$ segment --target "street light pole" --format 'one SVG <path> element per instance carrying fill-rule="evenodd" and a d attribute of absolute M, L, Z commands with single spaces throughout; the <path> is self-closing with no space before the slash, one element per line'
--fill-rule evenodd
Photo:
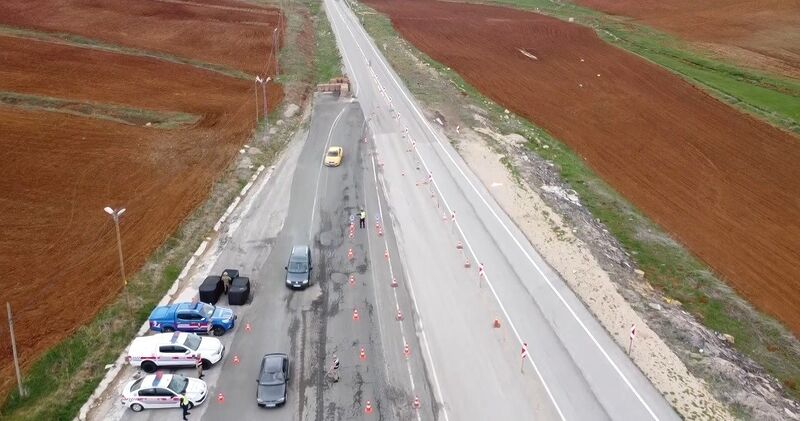
<path fill-rule="evenodd" d="M 266 92 L 266 84 L 271 81 L 271 77 L 267 77 L 265 79 L 260 78 L 260 76 L 256 76 L 255 80 L 257 84 L 261 83 L 264 106 L 263 104 L 265 123 L 265 129 L 268 129 L 268 106 Z"/>
<path fill-rule="evenodd" d="M 123 291 L 128 309 L 130 310 L 130 303 L 127 291 L 127 282 L 124 263 L 120 230 L 119 225 L 120 218 L 127 209 L 123 208 L 115 210 L 110 207 L 105 207 L 104 211 L 110 215 L 114 221 L 117 241 L 117 246 L 124 291 Z"/>
<path fill-rule="evenodd" d="M 277 76 L 279 73 L 279 61 L 277 55 L 277 33 L 278 27 L 277 27 L 273 29 L 272 46 L 272 54 L 274 58 L 275 64 L 275 75 Z"/>
<path fill-rule="evenodd" d="M 256 115 L 255 124 L 256 122 L 256 131 L 257 129 L 259 116 L 258 103 L 258 84 L 259 78 L 257 75 L 254 84 L 255 103 Z"/>

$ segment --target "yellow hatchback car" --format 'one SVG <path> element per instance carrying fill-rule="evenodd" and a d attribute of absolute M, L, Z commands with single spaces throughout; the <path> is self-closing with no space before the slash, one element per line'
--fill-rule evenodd
<path fill-rule="evenodd" d="M 333 167 L 338 166 L 341 164 L 343 157 L 343 148 L 338 146 L 333 146 L 328 149 L 325 157 L 324 164 L 326 166 L 331 166 Z"/>

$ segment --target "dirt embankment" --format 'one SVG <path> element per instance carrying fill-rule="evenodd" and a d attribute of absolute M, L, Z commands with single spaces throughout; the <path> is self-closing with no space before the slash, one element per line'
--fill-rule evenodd
<path fill-rule="evenodd" d="M 578 4 L 614 15 L 629 17 L 635 21 L 676 35 L 722 56 L 746 65 L 800 79 L 800 2 L 788 0 L 717 0 L 712 2 L 688 0 L 573 0 Z"/>
<path fill-rule="evenodd" d="M 10 301 L 13 306 L 18 350 L 24 366 L 87 321 L 121 291 L 114 227 L 103 206 L 127 207 L 121 226 L 127 273 L 134 274 L 207 194 L 217 176 L 227 167 L 254 128 L 254 83 L 194 66 L 64 44 L 4 36 L 0 28 L 0 92 L 40 101 L 41 107 L 33 109 L 11 103 L 0 104 L 0 149 L 4 161 L 0 171 L 0 302 Z M 234 70 L 273 74 L 274 66 L 266 67 L 266 58 L 278 12 L 238 3 L 251 11 L 230 10 L 238 1 L 219 1 L 225 8 L 178 4 L 170 1 L 58 0 L 31 2 L 21 0 L 0 2 L 0 25 L 73 33 L 112 44 L 179 55 L 184 58 L 221 64 Z M 130 121 L 120 122 L 47 110 L 47 104 L 62 103 L 124 110 Z M 0 340 L 0 395 L 4 395 L 14 383 L 10 343 Z M 187 115 L 198 121 L 170 126 L 146 125 L 147 116 Z M 278 104 L 283 96 L 281 88 L 271 83 L 268 89 L 269 104 Z"/>
<path fill-rule="evenodd" d="M 383 0 L 367 0 L 370 5 L 389 16 L 397 30 L 416 47 L 438 61 L 456 70 L 467 82 L 497 102 L 542 127 L 567 144 L 620 193 L 689 248 L 760 309 L 778 318 L 796 334 L 800 335 L 800 229 L 800 139 L 732 109 L 661 68 L 603 42 L 590 29 L 532 13 L 498 7 L 420 0 L 411 0 L 400 3 Z"/>

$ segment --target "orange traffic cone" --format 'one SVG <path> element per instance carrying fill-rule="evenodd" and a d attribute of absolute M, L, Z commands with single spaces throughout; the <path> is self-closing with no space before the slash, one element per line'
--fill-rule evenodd
<path fill-rule="evenodd" d="M 368 401 L 367 400 L 366 405 L 364 410 L 365 414 L 371 414 L 373 411 L 372 406 L 370 401 Z"/>
<path fill-rule="evenodd" d="M 360 317 L 357 309 L 354 309 L 353 311 L 353 315 L 352 317 L 354 321 L 360 320 Z"/>

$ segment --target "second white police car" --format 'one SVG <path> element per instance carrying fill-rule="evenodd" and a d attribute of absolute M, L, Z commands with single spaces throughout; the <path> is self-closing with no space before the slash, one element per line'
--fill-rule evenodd
<path fill-rule="evenodd" d="M 192 367 L 196 365 L 197 359 L 201 359 L 204 370 L 222 359 L 224 347 L 218 338 L 202 337 L 193 333 L 176 332 L 174 333 L 164 333 L 136 338 L 131 345 L 126 359 L 132 366 L 137 367 L 148 373 L 153 373 L 161 367 Z"/>
<path fill-rule="evenodd" d="M 207 384 L 201 380 L 176 374 L 165 374 L 159 371 L 158 373 L 146 376 L 130 382 L 124 387 L 120 401 L 125 406 L 136 412 L 146 409 L 179 408 L 181 396 L 185 395 L 189 401 L 189 408 L 202 404 L 208 396 Z"/>

